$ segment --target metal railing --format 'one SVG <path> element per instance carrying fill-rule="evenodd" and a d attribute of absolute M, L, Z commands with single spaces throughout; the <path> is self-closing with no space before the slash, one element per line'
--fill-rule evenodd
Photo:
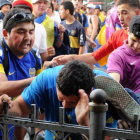
<path fill-rule="evenodd" d="M 29 118 L 14 117 L 10 117 L 8 114 L 8 104 L 4 102 L 4 114 L 0 116 L 0 130 L 2 130 L 3 136 L 2 135 L 2 140 L 8 140 L 9 138 L 9 134 L 12 128 L 12 126 L 9 130 L 8 125 L 12 124 L 16 127 L 22 127 L 26 129 L 29 136 L 30 140 L 36 140 L 36 138 L 39 132 L 35 134 L 35 128 L 39 128 L 42 130 L 46 130 L 46 129 L 52 132 L 55 136 L 57 140 L 66 140 L 69 136 L 69 135 L 73 133 L 76 134 L 81 134 L 82 138 L 86 140 L 104 140 L 105 136 L 112 136 L 116 138 L 120 138 L 132 140 L 140 140 L 140 133 L 138 130 L 138 117 L 136 114 L 134 117 L 134 126 L 133 130 L 127 130 L 113 129 L 105 127 L 106 121 L 106 112 L 108 109 L 108 105 L 105 103 L 106 99 L 106 95 L 104 91 L 102 90 L 97 89 L 92 92 L 90 97 L 93 102 L 89 102 L 90 118 L 90 127 L 75 125 L 68 124 L 64 122 L 64 111 L 65 111 L 63 107 L 60 107 L 59 112 L 59 122 L 52 122 L 37 120 L 36 118 L 37 114 L 35 105 L 32 105 L 31 113 L 31 117 Z M 30 127 L 31 131 L 28 130 L 28 127 Z"/>

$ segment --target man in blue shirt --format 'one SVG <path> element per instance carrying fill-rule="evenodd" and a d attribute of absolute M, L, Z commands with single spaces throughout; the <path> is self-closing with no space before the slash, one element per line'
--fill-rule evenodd
<path fill-rule="evenodd" d="M 32 51 L 31 53 L 32 46 L 34 42 L 34 28 L 35 28 L 34 24 L 34 20 L 32 14 L 30 14 L 23 10 L 17 9 L 12 9 L 5 17 L 3 23 L 3 34 L 4 38 L 2 43 L 0 46 L 0 86 L 3 88 L 0 88 L 0 94 L 7 94 L 11 97 L 15 97 L 21 94 L 22 90 L 31 83 L 35 76 L 39 74 L 41 71 L 41 61 L 39 56 L 34 50 L 34 54 Z"/>
<path fill-rule="evenodd" d="M 59 107 L 62 106 L 66 109 L 65 113 L 66 112 L 65 116 L 67 121 L 66 122 L 66 123 L 77 124 L 87 126 L 89 126 L 89 119 L 88 108 L 89 98 L 88 96 L 92 90 L 94 86 L 94 76 L 99 74 L 106 75 L 105 73 L 97 70 L 93 73 L 92 69 L 90 69 L 88 65 L 82 62 L 74 60 L 68 63 L 64 66 L 58 66 L 53 68 L 49 68 L 45 70 L 35 78 L 35 79 L 23 92 L 17 99 L 13 101 L 13 106 L 10 110 L 11 113 L 14 112 L 20 116 L 25 117 L 30 113 L 30 108 L 32 103 L 36 104 L 37 109 L 40 108 L 44 109 L 45 115 L 45 120 L 54 122 L 58 122 L 59 120 Z M 45 137 L 48 140 L 52 140 L 54 136 L 52 133 L 46 130 Z M 117 123 L 113 121 L 111 127 L 115 127 Z M 76 140 L 79 138 L 75 136 Z M 18 138 L 16 139 L 22 139 L 20 138 L 22 137 Z"/>
<path fill-rule="evenodd" d="M 20 95 L 24 88 L 28 86 L 32 81 L 35 77 L 37 75 L 42 71 L 41 62 L 41 61 L 40 57 L 36 51 L 32 50 L 33 42 L 34 44 L 34 28 L 35 28 L 33 15 L 28 13 L 24 10 L 18 9 L 13 9 L 4 17 L 3 24 L 3 36 L 4 38 L 0 47 L 0 95 L 6 94 L 10 96 L 11 97 L 15 97 L 19 95 Z M 0 134 L 0 138 L 1 140 L 1 136 Z"/>

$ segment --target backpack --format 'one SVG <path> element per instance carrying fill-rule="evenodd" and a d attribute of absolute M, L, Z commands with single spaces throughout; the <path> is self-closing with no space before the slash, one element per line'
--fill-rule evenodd
<path fill-rule="evenodd" d="M 3 40 L 0 46 L 3 48 L 4 57 L 3 64 L 4 70 L 6 74 L 6 76 L 8 76 L 9 66 L 8 52 L 8 50 L 3 42 Z M 35 68 L 37 71 L 39 63 L 38 60 L 37 56 L 34 50 L 32 48 L 31 51 L 34 56 L 36 61 L 36 66 Z"/>

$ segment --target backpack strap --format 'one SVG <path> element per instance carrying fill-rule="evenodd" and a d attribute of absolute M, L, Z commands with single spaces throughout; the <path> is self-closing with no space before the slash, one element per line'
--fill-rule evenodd
<path fill-rule="evenodd" d="M 8 51 L 3 41 L 2 40 L 1 46 L 3 49 L 4 56 L 3 65 L 6 76 L 8 75 L 9 67 L 9 62 L 8 55 Z"/>
<path fill-rule="evenodd" d="M 85 26 L 86 20 L 86 16 L 87 15 L 83 14 L 83 26 Z"/>
<path fill-rule="evenodd" d="M 9 66 L 8 52 L 8 51 L 3 41 L 2 42 L 1 44 L 0 44 L 3 49 L 4 56 L 3 65 L 6 76 L 8 76 Z M 35 66 L 36 71 L 37 71 L 39 64 L 37 56 L 34 50 L 32 48 L 31 51 L 35 58 L 36 62 L 36 68 Z"/>
<path fill-rule="evenodd" d="M 35 65 L 36 72 L 37 70 L 39 65 L 38 58 L 34 50 L 32 48 L 31 51 L 35 58 L 36 62 L 36 67 Z"/>

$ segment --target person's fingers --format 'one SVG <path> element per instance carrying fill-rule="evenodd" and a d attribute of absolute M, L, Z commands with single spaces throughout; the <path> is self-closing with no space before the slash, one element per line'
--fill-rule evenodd
<path fill-rule="evenodd" d="M 119 129 L 123 129 L 122 120 L 118 120 L 118 127 Z"/>
<path fill-rule="evenodd" d="M 7 96 L 9 95 L 4 94 L 0 96 L 0 110 L 4 109 L 3 108 L 3 102 L 7 102 L 9 105 L 9 107 L 12 107 L 12 105 L 11 97 Z"/>
<path fill-rule="evenodd" d="M 84 100 L 84 102 L 88 102 L 89 100 L 87 93 L 82 89 L 79 89 L 79 95 L 80 99 Z"/>
<path fill-rule="evenodd" d="M 118 127 L 121 129 L 128 129 L 129 130 L 131 128 L 132 124 L 128 122 L 122 120 L 118 120 Z"/>
<path fill-rule="evenodd" d="M 7 96 L 9 95 L 3 94 L 0 99 L 2 103 L 4 101 L 8 103 L 11 102 L 11 97 Z"/>

